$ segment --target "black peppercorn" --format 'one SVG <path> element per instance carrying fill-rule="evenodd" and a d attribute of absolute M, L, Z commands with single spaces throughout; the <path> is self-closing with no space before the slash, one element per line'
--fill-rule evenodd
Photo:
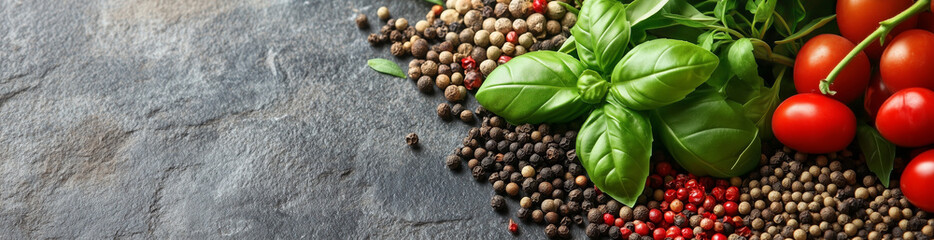
<path fill-rule="evenodd" d="M 592 238 L 599 238 L 601 235 L 602 234 L 598 226 L 598 224 L 594 223 L 590 223 L 592 224 L 588 224 L 585 230 L 585 234 L 589 237 Z"/>
<path fill-rule="evenodd" d="M 635 220 L 646 221 L 648 217 L 648 216 L 649 209 L 644 206 L 639 206 L 635 207 L 633 210 L 633 216 Z"/>
<path fill-rule="evenodd" d="M 451 170 L 459 170 L 461 166 L 462 158 L 458 156 L 454 155 L 448 155 L 446 159 L 446 166 Z"/>
<path fill-rule="evenodd" d="M 505 200 L 502 196 L 498 195 L 494 195 L 491 199 L 491 207 L 496 211 L 501 211 L 499 212 L 506 210 L 506 204 Z"/>
<path fill-rule="evenodd" d="M 607 235 L 610 239 L 617 239 L 621 238 L 621 235 L 620 228 L 615 226 L 613 226 L 609 228 Z"/>
<path fill-rule="evenodd" d="M 549 238 L 555 238 L 558 236 L 557 227 L 557 226 L 553 224 L 550 224 L 546 226 L 544 230 L 545 231 L 545 235 Z"/>
<path fill-rule="evenodd" d="M 422 76 L 418 79 L 417 83 L 417 87 L 419 91 L 425 94 L 430 94 L 434 92 L 433 83 L 432 78 L 429 76 Z"/>
<path fill-rule="evenodd" d="M 419 140 L 417 134 L 413 133 L 409 133 L 409 134 L 405 136 L 405 140 L 407 145 L 412 146 L 414 146 L 418 144 Z"/>

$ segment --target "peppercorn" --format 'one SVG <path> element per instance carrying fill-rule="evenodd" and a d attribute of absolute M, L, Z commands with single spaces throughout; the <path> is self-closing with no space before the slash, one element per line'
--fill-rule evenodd
<path fill-rule="evenodd" d="M 414 146 L 418 144 L 419 140 L 417 134 L 413 133 L 410 133 L 405 136 L 405 138 L 406 144 L 410 146 Z"/>
<path fill-rule="evenodd" d="M 463 100 L 466 94 L 466 91 L 462 92 L 460 91 L 458 86 L 454 85 L 449 85 L 445 90 L 445 97 L 448 101 L 453 102 L 459 102 Z M 458 116 L 459 116 L 459 112 L 454 113 Z"/>
<path fill-rule="evenodd" d="M 432 78 L 428 76 L 423 76 L 418 79 L 417 84 L 419 91 L 425 94 L 429 94 L 433 92 Z"/>
<path fill-rule="evenodd" d="M 448 155 L 446 159 L 446 166 L 451 170 L 460 170 L 462 158 L 455 155 Z"/>
<path fill-rule="evenodd" d="M 478 30 L 474 35 L 473 41 L 477 46 L 484 47 L 488 46 L 490 43 L 490 32 L 486 30 Z"/>
<path fill-rule="evenodd" d="M 505 35 L 503 33 L 496 31 L 490 33 L 489 39 L 490 43 L 490 46 L 494 46 L 499 47 L 503 45 L 506 41 Z"/>
<path fill-rule="evenodd" d="M 378 17 L 382 20 L 385 21 L 389 20 L 390 16 L 390 13 L 387 7 L 383 6 L 383 7 L 378 8 L 377 13 Z"/>
<path fill-rule="evenodd" d="M 555 35 L 561 32 L 562 30 L 561 24 L 557 21 L 553 20 L 550 20 L 546 22 L 546 30 L 547 34 L 551 35 Z M 558 44 L 554 44 L 559 46 L 561 46 Z"/>
<path fill-rule="evenodd" d="M 523 0 L 512 0 L 509 5 L 509 11 L 511 14 L 513 18 L 523 18 L 527 15 L 529 11 L 529 7 L 530 7 L 528 2 Z"/>
<path fill-rule="evenodd" d="M 544 212 L 540 210 L 533 210 L 531 216 L 533 221 L 537 223 L 540 223 L 544 221 Z"/>
<path fill-rule="evenodd" d="M 649 210 L 644 206 L 638 205 L 640 206 L 636 206 L 633 210 L 633 218 L 636 220 L 644 221 L 648 220 Z"/>
<path fill-rule="evenodd" d="M 544 217 L 545 217 L 545 221 L 552 224 L 556 224 L 560 221 L 558 213 L 551 211 L 552 212 L 547 212 Z"/>
<path fill-rule="evenodd" d="M 500 212 L 506 210 L 506 205 L 505 200 L 502 196 L 498 195 L 494 195 L 491 199 L 491 207 L 496 211 Z"/>
<path fill-rule="evenodd" d="M 561 20 L 561 25 L 564 27 L 569 29 L 575 25 L 577 20 L 577 16 L 573 13 L 566 13 L 564 17 Z"/>
<path fill-rule="evenodd" d="M 509 196 L 517 196 L 519 192 L 519 186 L 515 182 L 511 182 L 507 184 L 505 188 L 506 192 Z"/>

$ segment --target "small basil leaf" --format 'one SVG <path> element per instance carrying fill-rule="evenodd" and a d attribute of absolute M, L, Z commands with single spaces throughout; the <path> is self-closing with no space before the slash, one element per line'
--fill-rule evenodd
<path fill-rule="evenodd" d="M 579 9 L 578 9 L 571 5 L 567 3 L 563 2 L 557 1 L 558 4 L 563 6 L 568 12 L 573 13 L 576 15 L 579 15 Z"/>
<path fill-rule="evenodd" d="M 571 31 L 575 38 L 579 59 L 590 68 L 602 73 L 609 73 L 625 52 L 628 46 L 631 28 L 626 17 L 626 10 L 622 3 L 615 0 L 587 0 L 584 4 L 577 22 Z"/>
<path fill-rule="evenodd" d="M 871 171 L 877 176 L 885 187 L 889 186 L 891 173 L 893 169 L 895 154 L 895 145 L 882 137 L 876 129 L 868 125 L 860 123 L 858 127 L 857 132 L 857 138 L 858 144 L 865 157 L 866 163 Z"/>
<path fill-rule="evenodd" d="M 381 58 L 375 58 L 367 61 L 368 66 L 374 70 L 381 73 L 390 75 L 402 78 L 406 78 L 406 75 L 400 67 L 394 62 L 390 60 Z"/>
<path fill-rule="evenodd" d="M 756 85 L 758 83 L 760 86 L 763 81 L 758 72 L 758 68 L 755 57 L 753 53 L 753 46 L 749 38 L 744 38 L 736 41 L 730 45 L 728 52 L 728 61 L 727 63 L 732 71 L 743 81 Z"/>
<path fill-rule="evenodd" d="M 576 49 L 576 41 L 574 36 L 570 36 L 570 37 L 566 39 L 562 46 L 558 49 L 558 52 L 560 52 L 568 54 L 572 54 Z"/>
<path fill-rule="evenodd" d="M 820 28 L 834 20 L 835 20 L 836 15 L 832 15 L 812 20 L 808 25 L 802 26 L 802 29 L 789 36 L 784 39 L 775 42 L 775 44 L 785 44 L 796 40 L 806 36 L 816 30 Z"/>
<path fill-rule="evenodd" d="M 440 0 L 424 0 L 427 2 L 432 3 L 438 5 L 444 6 L 445 4 Z"/>
<path fill-rule="evenodd" d="M 755 97 L 742 105 L 745 110 L 745 116 L 754 123 L 759 130 L 760 134 L 763 138 L 772 138 L 771 121 L 774 111 L 781 102 L 780 93 L 782 80 L 786 71 L 784 69 L 779 73 L 775 82 L 771 88 L 769 88 L 762 86 Z"/>
<path fill-rule="evenodd" d="M 668 0 L 636 0 L 626 6 L 626 10 L 627 16 L 629 21 L 632 26 L 637 26 L 639 23 L 655 14 L 661 10 L 668 2 Z"/>
<path fill-rule="evenodd" d="M 730 177 L 742 175 L 750 171 L 758 164 L 761 153 L 761 142 L 758 129 L 743 115 L 742 108 L 739 104 L 726 100 L 712 89 L 708 88 L 703 88 L 696 91 L 680 102 L 652 111 L 652 124 L 655 128 L 657 136 L 678 163 L 690 172 L 699 175 L 711 175 L 717 177 Z"/>
<path fill-rule="evenodd" d="M 806 15 L 806 10 L 800 0 L 784 0 L 786 1 L 781 1 L 776 5 L 775 12 L 784 19 L 789 28 L 788 33 L 779 31 L 785 36 L 792 34 L 797 28 L 801 22 L 805 19 Z M 785 29 L 783 26 L 776 29 Z"/>
<path fill-rule="evenodd" d="M 761 22 L 765 22 L 767 19 L 771 18 L 777 3 L 777 0 L 760 0 L 757 4 L 756 10 L 754 14 L 753 23 Z"/>
<path fill-rule="evenodd" d="M 593 111 L 581 128 L 576 144 L 577 153 L 582 164 L 596 187 L 622 203 L 633 207 L 638 197 L 642 194 L 649 171 L 649 160 L 652 150 L 652 136 L 650 120 L 641 113 L 626 108 L 613 101 L 609 101 Z"/>
<path fill-rule="evenodd" d="M 611 78 L 611 98 L 615 98 L 626 106 L 638 110 L 652 109 L 679 101 L 708 79 L 719 63 L 717 56 L 695 45 L 685 41 L 666 39 L 656 39 L 638 45 L 623 58 L 615 68 Z"/>
<path fill-rule="evenodd" d="M 726 19 L 731 17 L 727 14 L 736 8 L 736 0 L 719 0 L 716 5 L 714 9 L 714 14 L 716 18 L 720 19 L 724 27 L 729 27 L 728 22 Z"/>
<path fill-rule="evenodd" d="M 576 82 L 579 75 L 584 72 L 585 67 L 570 55 L 551 51 L 535 51 L 517 57 L 497 68 L 490 74 L 475 96 L 479 103 L 487 109 L 512 123 L 568 122 L 591 110 L 591 106 L 583 101 L 578 91 Z"/>
<path fill-rule="evenodd" d="M 599 75 L 601 74 L 589 69 L 583 72 L 577 82 L 578 88 L 583 101 L 592 104 L 596 104 L 601 102 L 604 100 L 610 84 Z"/>

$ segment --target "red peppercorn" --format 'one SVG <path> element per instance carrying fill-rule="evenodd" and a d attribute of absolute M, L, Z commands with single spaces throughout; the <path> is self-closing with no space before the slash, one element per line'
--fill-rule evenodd
<path fill-rule="evenodd" d="M 654 223 L 659 223 L 663 220 L 663 216 L 662 212 L 658 209 L 651 209 L 649 212 L 649 220 Z"/>
<path fill-rule="evenodd" d="M 616 218 L 613 225 L 617 226 L 618 227 L 623 228 L 623 227 L 625 223 L 625 221 L 621 218 Z"/>
<path fill-rule="evenodd" d="M 674 219 L 675 213 L 671 211 L 666 211 L 664 214 L 664 218 L 665 222 L 669 224 L 673 223 Z"/>
<path fill-rule="evenodd" d="M 608 213 L 605 213 L 603 216 L 604 223 L 608 225 L 614 225 L 615 220 L 612 214 Z"/>
<path fill-rule="evenodd" d="M 689 192 L 687 188 L 679 188 L 677 191 L 677 198 L 682 201 L 688 201 Z"/>
<path fill-rule="evenodd" d="M 744 226 L 743 219 L 742 217 L 738 216 L 734 216 L 731 221 L 733 226 L 736 227 L 742 227 Z"/>
<path fill-rule="evenodd" d="M 692 204 L 686 204 L 685 206 L 684 204 L 684 209 L 692 212 L 697 212 L 698 209 L 697 209 L 696 205 Z"/>
<path fill-rule="evenodd" d="M 692 189 L 697 187 L 697 180 L 693 179 L 689 179 L 691 180 L 686 181 L 684 185 L 684 187 L 688 188 L 692 188 Z"/>
<path fill-rule="evenodd" d="M 675 212 L 680 212 L 684 209 L 684 205 L 682 201 L 675 199 L 669 205 L 669 209 L 670 209 Z"/>
<path fill-rule="evenodd" d="M 636 223 L 634 227 L 636 233 L 642 236 L 647 236 L 649 233 L 649 228 L 646 223 L 640 222 L 638 223 Z"/>
<path fill-rule="evenodd" d="M 702 190 L 695 188 L 691 190 L 688 198 L 688 202 L 699 205 L 702 204 L 706 196 Z"/>
<path fill-rule="evenodd" d="M 726 200 L 731 201 L 735 201 L 733 202 L 739 201 L 740 197 L 740 193 L 738 188 L 734 186 L 731 186 L 725 190 L 725 196 Z"/>
<path fill-rule="evenodd" d="M 478 71 L 474 69 L 475 70 L 468 70 L 466 74 L 465 75 L 464 82 L 464 86 L 465 86 L 467 90 L 474 90 L 479 89 L 482 85 L 483 79 L 482 74 Z"/>
<path fill-rule="evenodd" d="M 444 7 L 440 5 L 434 5 L 431 10 L 432 12 L 435 16 L 439 16 L 443 11 L 444 9 Z"/>
<path fill-rule="evenodd" d="M 673 240 L 684 240 L 686 239 L 680 236 L 676 236 L 678 237 L 673 238 Z"/>
<path fill-rule="evenodd" d="M 716 233 L 709 239 L 712 240 L 728 240 L 726 236 L 725 235 L 720 233 Z"/>
<path fill-rule="evenodd" d="M 547 4 L 546 0 L 535 0 L 533 3 L 533 11 L 543 14 L 545 10 L 545 8 Z"/>
<path fill-rule="evenodd" d="M 720 202 L 724 202 L 725 200 L 725 192 L 724 188 L 722 188 L 718 186 L 718 187 L 713 188 L 711 191 L 711 195 L 713 195 L 716 200 Z"/>
<path fill-rule="evenodd" d="M 627 228 L 620 228 L 620 231 L 622 239 L 628 239 L 631 234 L 632 234 L 632 230 L 631 230 Z"/>
<path fill-rule="evenodd" d="M 668 228 L 666 232 L 666 237 L 671 238 L 673 238 L 681 236 L 681 230 L 679 227 L 675 226 L 672 226 Z"/>
<path fill-rule="evenodd" d="M 656 171 L 659 175 L 666 176 L 670 175 L 673 173 L 671 164 L 667 162 L 661 162 L 656 165 Z"/>
<path fill-rule="evenodd" d="M 512 44 L 517 44 L 518 42 L 518 36 L 516 32 L 515 31 L 511 31 L 507 33 L 505 37 L 507 42 L 514 43 Z"/>
<path fill-rule="evenodd" d="M 518 226 L 511 218 L 509 221 L 508 229 L 511 233 L 516 234 L 518 231 Z"/>
<path fill-rule="evenodd" d="M 506 63 L 512 59 L 513 58 L 505 55 L 501 55 L 498 59 L 497 63 L 501 65 Z"/>
<path fill-rule="evenodd" d="M 663 182 L 664 181 L 662 177 L 658 175 L 652 175 L 648 178 L 650 179 L 647 181 L 648 186 L 652 188 L 658 188 L 662 186 Z"/>
<path fill-rule="evenodd" d="M 660 210 L 665 211 L 669 210 L 669 202 L 664 201 L 660 204 L 659 209 Z"/>
<path fill-rule="evenodd" d="M 701 185 L 705 187 L 705 189 L 711 189 L 714 187 L 715 183 L 713 178 L 709 177 L 702 177 L 700 180 Z"/>
<path fill-rule="evenodd" d="M 743 227 L 735 231 L 737 234 L 745 237 L 749 237 L 751 234 L 751 230 L 747 227 Z"/>
<path fill-rule="evenodd" d="M 466 70 L 471 70 L 476 68 L 476 62 L 472 57 L 468 56 L 469 57 L 462 58 L 461 61 L 461 67 Z"/>
<path fill-rule="evenodd" d="M 705 230 L 711 230 L 714 226 L 714 220 L 712 220 L 708 218 L 702 218 L 700 222 L 700 227 Z"/>
<path fill-rule="evenodd" d="M 601 195 L 603 194 L 601 190 L 598 187 L 594 186 L 594 188 L 596 195 Z"/>
<path fill-rule="evenodd" d="M 663 240 L 665 239 L 667 234 L 665 230 L 665 229 L 660 228 L 656 228 L 653 232 L 653 236 L 654 240 Z M 724 240 L 726 240 L 725 238 Z"/>
<path fill-rule="evenodd" d="M 726 180 L 722 179 L 718 179 L 717 181 L 716 179 L 716 186 L 724 189 L 730 186 L 729 182 Z"/>
<path fill-rule="evenodd" d="M 738 214 L 738 206 L 735 202 L 729 201 L 723 204 L 725 210 L 727 215 L 732 216 L 734 216 Z"/>
<path fill-rule="evenodd" d="M 685 229 L 681 229 L 681 236 L 687 239 L 690 239 L 694 237 L 693 230 L 689 228 L 683 228 Z"/>
<path fill-rule="evenodd" d="M 703 208 L 708 209 L 706 210 L 711 210 L 716 206 L 717 202 L 713 196 L 707 195 L 705 198 L 704 202 L 703 200 Z"/>
<path fill-rule="evenodd" d="M 677 195 L 676 190 L 672 189 L 667 189 L 664 195 L 664 200 L 668 202 L 670 202 L 676 199 Z"/>

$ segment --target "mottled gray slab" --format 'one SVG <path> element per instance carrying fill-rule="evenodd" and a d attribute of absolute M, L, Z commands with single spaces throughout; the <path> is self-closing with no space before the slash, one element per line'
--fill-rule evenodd
<path fill-rule="evenodd" d="M 453 173 L 444 168 L 443 157 L 458 146 L 470 125 L 439 120 L 433 112 L 444 96 L 418 94 L 412 81 L 378 74 L 366 67 L 365 60 L 376 57 L 392 58 L 386 47 L 372 49 L 366 41 L 368 32 L 356 29 L 353 20 L 357 12 L 369 14 L 373 32 L 379 25 L 375 13 L 378 6 L 389 5 L 395 16 L 421 20 L 431 4 L 417 0 L 290 1 L 282 0 L 94 0 L 62 1 L 0 0 L 0 238 L 289 238 L 399 238 L 490 239 L 511 238 L 505 224 L 518 206 L 510 200 L 510 215 L 495 214 L 488 205 L 493 190 L 485 183 L 475 183 L 466 171 Z M 419 134 L 423 148 L 415 151 L 404 145 L 404 136 L 411 131 Z M 522 225 L 522 238 L 544 238 L 541 226 Z M 403 67 L 408 59 L 395 59 Z"/>

